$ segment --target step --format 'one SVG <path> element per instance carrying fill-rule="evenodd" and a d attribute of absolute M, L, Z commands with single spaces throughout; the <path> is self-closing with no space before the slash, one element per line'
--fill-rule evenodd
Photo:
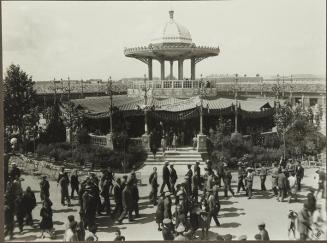
<path fill-rule="evenodd" d="M 198 160 L 202 161 L 202 158 L 186 158 L 182 157 L 166 158 L 168 157 L 164 158 L 162 158 L 158 157 L 160 158 L 157 157 L 156 159 L 152 158 L 147 158 L 146 162 L 147 161 L 158 161 L 156 160 L 161 161 L 200 161 Z"/>
<path fill-rule="evenodd" d="M 188 161 L 190 162 L 185 161 L 173 162 L 171 160 L 170 164 L 177 165 L 189 165 L 189 164 L 193 165 L 196 163 L 193 161 Z M 145 165 L 152 165 L 154 166 L 159 165 L 163 165 L 164 163 L 163 161 L 149 162 L 146 161 L 144 164 Z M 205 165 L 205 163 L 204 162 L 200 162 L 200 165 Z"/>

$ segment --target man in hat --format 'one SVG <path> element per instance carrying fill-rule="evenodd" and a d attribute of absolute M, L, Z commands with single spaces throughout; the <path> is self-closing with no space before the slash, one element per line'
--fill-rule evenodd
<path fill-rule="evenodd" d="M 224 186 L 224 194 L 226 199 L 228 196 L 228 191 L 230 191 L 232 195 L 233 196 L 234 196 L 234 192 L 231 187 L 232 175 L 230 169 L 228 169 L 227 164 L 224 164 L 224 174 L 223 178 Z"/>
<path fill-rule="evenodd" d="M 261 240 L 268 241 L 266 240 L 270 240 L 269 235 L 266 229 L 265 228 L 265 223 L 263 222 L 261 223 L 259 223 L 258 227 L 259 231 L 260 236 L 261 234 Z"/>
<path fill-rule="evenodd" d="M 171 189 L 173 194 L 175 195 L 176 194 L 175 185 L 178 178 L 177 173 L 175 169 L 173 164 L 171 164 L 170 167 L 170 176 L 169 180 Z"/>
<path fill-rule="evenodd" d="M 297 182 L 297 190 L 300 191 L 301 189 L 301 180 L 303 179 L 304 175 L 304 168 L 302 166 L 300 161 L 298 161 L 298 165 L 297 165 L 295 170 L 296 174 Z"/>
<path fill-rule="evenodd" d="M 163 226 L 162 231 L 163 239 L 166 240 L 170 240 L 170 241 L 174 240 L 173 229 L 171 219 L 167 218 L 166 217 L 163 221 Z"/>
<path fill-rule="evenodd" d="M 171 191 L 170 183 L 169 179 L 170 181 L 170 172 L 168 167 L 169 163 L 170 162 L 166 161 L 162 171 L 162 175 L 163 181 L 161 186 L 160 193 L 164 191 L 165 186 L 167 186 L 169 191 Z"/>
<path fill-rule="evenodd" d="M 165 192 L 164 207 L 164 218 L 167 218 L 172 219 L 172 213 L 171 211 L 172 201 L 170 197 L 171 193 L 169 192 Z"/>
<path fill-rule="evenodd" d="M 263 163 L 261 164 L 260 173 L 261 189 L 262 191 L 266 191 L 265 180 L 266 182 L 267 173 L 267 169 Z"/>
<path fill-rule="evenodd" d="M 240 162 L 242 161 L 238 162 L 238 179 L 237 194 L 238 192 L 239 194 L 241 187 L 244 192 L 246 190 L 244 185 L 243 181 L 245 178 L 244 174 L 245 170 L 242 162 Z"/>
<path fill-rule="evenodd" d="M 278 163 L 275 162 L 273 165 L 272 172 L 272 188 L 273 192 L 276 197 L 278 196 L 278 176 L 279 172 Z"/>
<path fill-rule="evenodd" d="M 188 194 L 191 194 L 192 190 L 192 179 L 193 173 L 191 167 L 193 166 L 189 164 L 187 166 L 188 170 L 186 174 L 185 175 L 186 179 L 187 177 L 187 188 Z"/>
<path fill-rule="evenodd" d="M 131 189 L 132 201 L 133 206 L 133 210 L 135 213 L 135 218 L 139 218 L 140 217 L 139 214 L 139 203 L 138 205 L 139 197 L 139 192 L 138 188 L 137 183 L 134 182 L 132 185 Z"/>
<path fill-rule="evenodd" d="M 78 171 L 75 169 L 71 176 L 70 180 L 71 188 L 71 197 L 73 200 L 74 196 L 74 195 L 75 190 L 78 195 L 79 190 L 79 184 L 78 175 Z"/>
<path fill-rule="evenodd" d="M 277 181 L 278 188 L 279 192 L 278 194 L 277 201 L 280 201 L 280 197 L 281 199 L 282 203 L 286 195 L 286 193 L 288 186 L 287 179 L 285 173 L 285 169 L 282 169 L 280 173 L 278 174 Z"/>
<path fill-rule="evenodd" d="M 246 182 L 247 186 L 247 191 L 248 199 L 251 199 L 252 197 L 252 192 L 253 182 L 254 176 L 254 172 L 252 167 L 248 167 L 247 170 L 247 177 L 245 178 L 247 183 Z"/>
<path fill-rule="evenodd" d="M 111 214 L 111 209 L 109 193 L 110 187 L 111 186 L 110 183 L 108 174 L 107 170 L 103 170 L 102 172 L 103 174 L 100 181 L 100 185 L 101 191 L 100 195 L 103 197 L 104 201 L 102 205 L 101 206 L 101 211 L 104 209 L 108 216 L 109 215 Z"/>
<path fill-rule="evenodd" d="M 153 202 L 153 205 L 157 205 L 157 197 L 159 184 L 158 183 L 157 177 L 157 173 L 155 173 L 150 176 L 151 182 L 150 180 L 151 190 L 149 197 L 152 204 Z"/>
<path fill-rule="evenodd" d="M 44 199 L 49 197 L 50 195 L 49 191 L 50 187 L 50 185 L 47 179 L 47 176 L 45 175 L 43 176 L 42 177 L 42 181 L 40 183 L 40 193 L 41 201 L 45 200 Z"/>
<path fill-rule="evenodd" d="M 182 241 L 186 241 L 188 240 L 187 237 L 186 238 L 183 234 L 185 230 L 185 226 L 184 228 L 183 224 L 179 224 L 179 225 L 176 230 L 176 235 L 174 239 L 175 240 L 180 241 L 178 240 Z"/>

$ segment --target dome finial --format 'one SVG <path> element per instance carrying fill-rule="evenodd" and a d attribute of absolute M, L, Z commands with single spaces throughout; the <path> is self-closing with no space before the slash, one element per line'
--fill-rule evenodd
<path fill-rule="evenodd" d="M 173 19 L 174 14 L 174 10 L 170 9 L 172 10 L 169 11 L 170 19 Z"/>

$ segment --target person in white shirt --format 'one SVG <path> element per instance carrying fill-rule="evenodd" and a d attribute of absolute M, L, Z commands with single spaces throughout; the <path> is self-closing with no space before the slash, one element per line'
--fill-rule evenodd
<path fill-rule="evenodd" d="M 289 197 L 288 202 L 290 203 L 292 198 L 294 198 L 296 202 L 297 200 L 297 183 L 296 185 L 297 180 L 295 176 L 295 172 L 292 172 L 290 176 L 288 177 L 289 189 Z"/>

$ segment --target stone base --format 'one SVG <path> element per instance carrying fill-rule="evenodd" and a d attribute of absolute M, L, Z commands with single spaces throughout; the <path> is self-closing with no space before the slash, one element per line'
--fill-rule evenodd
<path fill-rule="evenodd" d="M 110 133 L 106 135 L 106 140 L 107 142 L 106 147 L 113 150 L 114 149 L 113 144 L 113 140 L 112 135 L 113 137 L 112 133 Z"/>
<path fill-rule="evenodd" d="M 143 134 L 142 137 L 142 144 L 146 151 L 150 151 L 150 138 L 149 134 Z"/>
<path fill-rule="evenodd" d="M 205 135 L 199 135 L 201 134 L 197 135 L 197 151 L 200 152 L 207 152 L 207 136 Z"/>
<path fill-rule="evenodd" d="M 66 141 L 67 143 L 71 143 L 72 141 L 72 132 L 71 128 L 66 128 Z"/>

